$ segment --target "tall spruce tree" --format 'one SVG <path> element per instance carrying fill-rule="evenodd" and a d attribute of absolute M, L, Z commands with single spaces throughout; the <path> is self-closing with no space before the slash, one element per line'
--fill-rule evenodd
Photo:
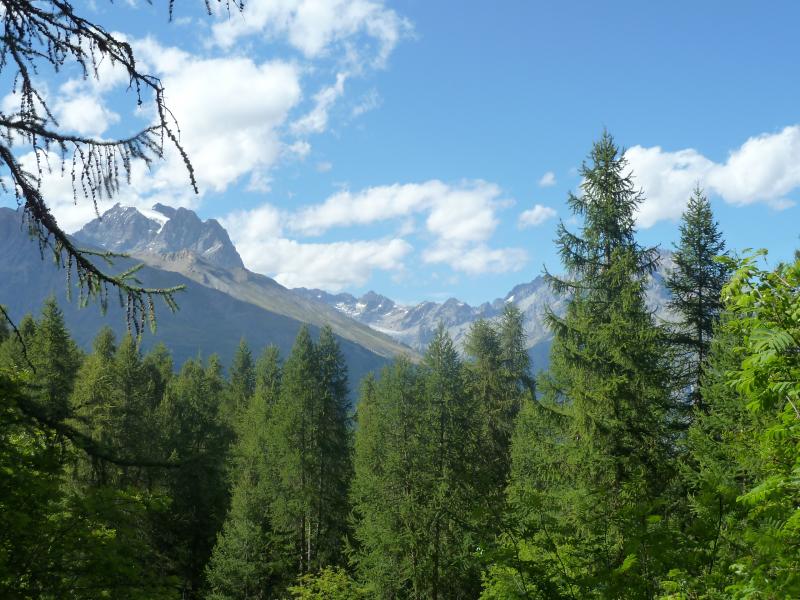
<path fill-rule="evenodd" d="M 165 455 L 181 466 L 169 470 L 166 476 L 166 487 L 172 500 L 161 529 L 172 565 L 180 580 L 181 594 L 187 598 L 199 598 L 205 591 L 205 568 L 224 518 L 228 500 L 228 494 L 225 477 L 225 462 L 230 436 L 220 414 L 223 390 L 219 362 L 210 360 L 206 369 L 198 360 L 189 360 L 183 366 L 179 374 L 171 379 L 158 410 Z"/>
<path fill-rule="evenodd" d="M 349 461 L 348 425 L 346 411 L 346 373 L 339 349 L 329 330 L 323 332 L 319 348 L 314 344 L 307 326 L 299 331 L 291 352 L 284 365 L 279 397 L 272 410 L 269 422 L 267 458 L 272 477 L 273 496 L 270 515 L 276 551 L 292 568 L 285 572 L 289 579 L 341 561 L 342 535 L 347 516 L 346 495 Z"/>
<path fill-rule="evenodd" d="M 71 398 L 71 411 L 77 423 L 78 428 L 106 448 L 119 448 L 116 432 L 116 412 L 113 401 L 117 388 L 114 365 L 114 358 L 116 354 L 116 341 L 114 332 L 109 327 L 103 327 L 93 341 L 93 350 L 85 359 L 78 372 Z M 90 455 L 78 464 L 77 470 L 78 478 L 94 485 L 106 485 L 116 481 L 117 467 Z"/>
<path fill-rule="evenodd" d="M 482 513 L 478 529 L 482 532 L 481 547 L 487 550 L 494 545 L 495 539 L 502 529 L 505 506 L 505 495 L 511 464 L 510 446 L 516 418 L 523 403 L 533 393 L 533 379 L 530 374 L 530 362 L 525 346 L 525 338 L 521 311 L 511 304 L 507 304 L 498 323 L 483 320 L 475 321 L 468 334 L 465 349 L 471 360 L 467 363 L 466 386 L 480 416 L 479 453 L 477 457 L 479 468 L 480 493 L 476 497 L 476 505 Z"/>
<path fill-rule="evenodd" d="M 722 309 L 721 290 L 729 274 L 727 263 L 714 260 L 716 256 L 725 255 L 725 244 L 708 200 L 701 188 L 696 187 L 683 214 L 680 230 L 681 237 L 674 254 L 675 268 L 670 274 L 666 283 L 673 297 L 668 306 L 680 319 L 675 328 L 675 341 L 680 350 L 677 363 L 678 371 L 677 376 L 685 381 L 690 390 L 689 399 L 693 405 L 699 406 L 702 398 L 700 391 L 703 366 L 709 351 L 715 323 Z"/>
<path fill-rule="evenodd" d="M 36 369 L 38 396 L 44 410 L 52 421 L 63 421 L 69 415 L 69 398 L 77 371 L 82 359 L 81 353 L 67 331 L 62 312 L 54 298 L 50 297 L 44 304 L 41 317 L 36 327 L 28 348 L 28 357 Z"/>
<path fill-rule="evenodd" d="M 280 379 L 280 366 L 277 348 L 271 345 L 258 360 L 256 368 L 256 389 L 242 418 L 237 425 L 237 438 L 232 453 L 232 464 L 230 476 L 232 491 L 231 506 L 207 568 L 207 577 L 211 590 L 210 599 L 255 599 L 275 597 L 285 569 L 290 569 L 292 565 L 280 562 L 280 557 L 272 555 L 269 510 L 273 493 L 267 459 L 267 429 L 271 411 L 279 393 Z"/>
<path fill-rule="evenodd" d="M 230 371 L 230 381 L 226 410 L 233 424 L 246 409 L 255 390 L 255 366 L 251 351 L 244 338 L 242 338 L 234 356 Z"/>
<path fill-rule="evenodd" d="M 663 356 L 663 338 L 645 304 L 645 282 L 656 263 L 657 251 L 640 247 L 635 240 L 635 212 L 642 199 L 627 171 L 624 156 L 607 132 L 591 150 L 590 164 L 582 166 L 582 195 L 570 195 L 568 202 L 575 215 L 584 220 L 578 235 L 559 225 L 557 244 L 567 275 L 561 278 L 546 274 L 553 290 L 570 295 L 565 317 L 549 312 L 547 318 L 554 335 L 549 376 L 543 381 L 543 404 L 521 414 L 519 433 L 548 432 L 551 438 L 533 439 L 516 435 L 512 494 L 533 548 L 529 553 L 547 573 L 533 586 L 543 595 L 589 598 L 653 598 L 658 579 L 660 535 L 654 530 L 659 522 L 660 496 L 671 475 L 667 463 L 670 447 L 665 421 L 670 399 Z M 555 450 L 551 457 L 529 456 Z"/>
<path fill-rule="evenodd" d="M 317 500 L 318 524 L 315 543 L 319 549 L 319 563 L 326 565 L 337 565 L 345 563 L 343 551 L 347 531 L 349 508 L 348 491 L 352 478 L 352 434 L 347 367 L 338 343 L 330 326 L 325 326 L 321 329 L 317 347 L 318 372 L 321 397 L 321 404 L 318 447 L 320 467 L 320 483 Z"/>
<path fill-rule="evenodd" d="M 357 435 L 353 495 L 357 549 L 352 559 L 370 595 L 381 598 L 475 598 L 479 589 L 478 535 L 475 511 L 481 491 L 476 443 L 480 433 L 481 417 L 472 397 L 465 391 L 463 368 L 451 339 L 441 326 L 429 347 L 420 370 L 401 359 L 386 369 L 378 382 L 368 381 L 362 389 Z"/>
<path fill-rule="evenodd" d="M 402 357 L 383 369 L 377 381 L 369 375 L 362 384 L 357 411 L 354 464 L 355 474 L 351 492 L 353 511 L 355 550 L 351 558 L 359 577 L 372 597 L 384 599 L 395 598 L 426 598 L 423 563 L 430 532 L 423 514 L 428 493 L 426 471 L 430 465 L 423 460 L 424 430 L 418 425 L 423 406 L 422 384 L 417 368 Z"/>

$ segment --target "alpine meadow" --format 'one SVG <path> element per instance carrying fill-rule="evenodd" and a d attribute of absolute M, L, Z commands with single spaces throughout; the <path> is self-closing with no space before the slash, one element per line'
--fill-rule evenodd
<path fill-rule="evenodd" d="M 562 3 L 424 3 L 375 0 L 207 0 L 193 3 L 85 0 L 0 0 L 4 35 L 0 43 L 0 385 L 0 598 L 27 600 L 406 600 L 797 600 L 800 596 L 800 211 L 799 81 L 785 75 L 800 58 L 799 7 L 784 0 L 769 8 L 740 4 Z"/>

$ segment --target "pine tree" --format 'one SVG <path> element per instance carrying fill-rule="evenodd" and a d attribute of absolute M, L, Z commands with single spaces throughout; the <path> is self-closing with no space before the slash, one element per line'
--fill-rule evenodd
<path fill-rule="evenodd" d="M 114 361 L 116 353 L 116 342 L 114 332 L 105 326 L 98 334 L 93 343 L 93 351 L 86 357 L 77 374 L 73 392 L 70 399 L 71 411 L 75 418 L 78 428 L 106 448 L 119 447 L 116 437 L 116 411 L 114 405 L 114 397 L 117 391 L 117 380 L 115 376 Z M 79 478 L 96 485 L 106 485 L 115 480 L 116 467 L 94 457 L 87 456 L 85 465 L 78 465 Z"/>
<path fill-rule="evenodd" d="M 319 565 L 339 565 L 344 563 L 343 551 L 349 514 L 348 490 L 352 477 L 352 448 L 350 407 L 347 368 L 345 360 L 331 328 L 325 325 L 321 330 L 316 349 L 321 400 L 318 449 L 320 478 L 318 494 L 315 500 L 317 504 L 317 529 L 314 544 L 318 547 Z"/>
<path fill-rule="evenodd" d="M 174 366 L 171 354 L 167 347 L 163 343 L 159 343 L 146 354 L 142 363 L 148 379 L 153 387 L 149 395 L 158 402 L 162 399 L 167 386 L 173 375 Z"/>
<path fill-rule="evenodd" d="M 210 598 L 229 599 L 272 598 L 283 577 L 282 571 L 292 566 L 282 563 L 272 554 L 270 529 L 269 508 L 273 494 L 267 459 L 267 429 L 272 407 L 275 403 L 280 389 L 280 366 L 277 348 L 271 345 L 259 358 L 256 368 L 256 390 L 238 426 L 236 442 L 233 449 L 231 474 L 232 492 L 231 506 L 207 568 L 207 576 L 211 589 Z"/>
<path fill-rule="evenodd" d="M 701 392 L 703 409 L 697 409 L 684 441 L 686 452 L 679 464 L 685 502 L 684 513 L 676 522 L 681 527 L 681 535 L 676 536 L 678 561 L 670 575 L 662 584 L 665 591 L 690 597 L 726 598 L 725 590 L 732 582 L 732 571 L 741 543 L 741 528 L 746 516 L 746 507 L 736 499 L 746 492 L 747 482 L 755 479 L 760 463 L 758 439 L 759 428 L 764 426 L 763 420 L 754 418 L 737 392 L 729 383 L 729 374 L 737 369 L 742 360 L 741 341 L 738 336 L 726 331 L 725 321 L 729 318 L 722 314 L 718 330 L 712 340 L 702 378 Z"/>
<path fill-rule="evenodd" d="M 299 332 L 291 352 L 284 365 L 279 398 L 273 407 L 268 429 L 268 459 L 273 481 L 274 494 L 270 514 L 277 552 L 293 567 L 286 573 L 290 577 L 311 572 L 341 561 L 343 527 L 346 523 L 346 491 L 349 468 L 349 449 L 346 407 L 346 372 L 338 346 L 329 330 L 323 331 L 319 347 L 315 346 L 307 327 L 303 327 Z"/>
<path fill-rule="evenodd" d="M 666 464 L 670 448 L 666 415 L 669 404 L 662 337 L 645 305 L 644 289 L 647 275 L 655 268 L 656 252 L 636 244 L 634 218 L 643 196 L 635 190 L 622 153 L 606 132 L 591 150 L 591 164 L 583 166 L 582 196 L 569 196 L 569 206 L 584 221 L 579 235 L 559 226 L 557 244 L 568 278 L 548 277 L 553 289 L 570 295 L 566 316 L 546 315 L 554 335 L 549 376 L 542 382 L 543 402 L 521 414 L 519 433 L 549 433 L 549 439 L 516 435 L 512 495 L 529 542 L 535 546 L 528 552 L 539 568 L 551 570 L 533 585 L 542 593 L 557 593 L 568 597 L 653 598 L 660 565 L 659 498 L 671 474 Z M 542 456 L 548 450 L 556 455 Z"/>
<path fill-rule="evenodd" d="M 419 371 L 402 359 L 386 369 L 377 383 L 367 382 L 362 389 L 356 447 L 356 474 L 353 486 L 353 496 L 357 550 L 353 558 L 360 577 L 373 597 L 448 598 L 473 597 L 477 595 L 480 579 L 477 556 L 478 536 L 474 511 L 480 491 L 476 445 L 481 423 L 475 402 L 465 390 L 462 366 L 452 341 L 441 326 L 426 352 L 424 364 Z"/>
<path fill-rule="evenodd" d="M 155 422 L 155 413 L 161 398 L 154 395 L 155 387 L 148 377 L 148 372 L 145 370 L 137 341 L 128 333 L 120 343 L 116 351 L 113 364 L 114 384 L 112 399 L 113 445 L 131 455 L 142 458 L 152 458 L 154 449 L 153 440 L 158 438 Z M 140 483 L 144 474 L 142 470 L 137 468 L 122 468 L 123 482 Z"/>
<path fill-rule="evenodd" d="M 11 329 L 8 322 L 2 313 L 6 310 L 4 306 L 0 305 L 0 345 L 2 345 L 5 341 L 11 334 Z"/>
<path fill-rule="evenodd" d="M 255 385 L 254 394 L 265 407 L 269 413 L 279 397 L 281 378 L 282 374 L 280 354 L 277 346 L 269 345 L 263 352 L 256 363 L 255 372 Z"/>
<path fill-rule="evenodd" d="M 29 344 L 28 356 L 36 370 L 39 392 L 39 400 L 50 419 L 57 422 L 66 419 L 69 413 L 69 398 L 77 371 L 82 359 L 81 353 L 67 331 L 62 312 L 59 308 L 54 298 L 50 297 L 44 304 L 41 317 Z"/>
<path fill-rule="evenodd" d="M 355 473 L 351 494 L 353 507 L 356 550 L 351 558 L 360 580 L 364 582 L 371 597 L 384 599 L 397 598 L 426 599 L 427 588 L 423 565 L 428 549 L 429 531 L 427 505 L 430 491 L 429 462 L 424 460 L 423 450 L 428 441 L 425 430 L 419 425 L 424 403 L 422 381 L 417 368 L 402 357 L 383 369 L 378 380 L 368 376 L 362 384 L 357 413 L 354 462 Z"/>
<path fill-rule="evenodd" d="M 481 450 L 481 455 L 492 462 L 490 469 L 500 489 L 504 489 L 510 465 L 510 442 L 515 420 L 524 398 L 534 391 L 534 383 L 530 371 L 530 359 L 525 347 L 526 338 L 524 332 L 522 312 L 509 302 L 504 308 L 500 321 L 496 325 L 482 320 L 475 322 L 469 332 L 465 349 L 473 361 L 470 365 L 473 393 L 478 395 L 480 408 L 484 411 L 485 443 L 489 445 Z"/>
<path fill-rule="evenodd" d="M 181 466 L 168 472 L 166 484 L 171 500 L 169 509 L 160 528 L 175 568 L 181 580 L 181 589 L 184 597 L 199 598 L 204 589 L 204 570 L 225 515 L 228 498 L 225 476 L 225 459 L 230 437 L 220 415 L 223 387 L 221 383 L 219 362 L 210 360 L 206 368 L 196 360 L 186 361 L 178 376 L 171 378 L 158 410 L 163 436 L 164 454 Z"/>
<path fill-rule="evenodd" d="M 245 340 L 242 338 L 233 359 L 230 371 L 230 381 L 228 399 L 226 403 L 226 409 L 232 424 L 237 420 L 246 409 L 255 390 L 255 376 L 254 363 L 250 349 Z"/>
<path fill-rule="evenodd" d="M 701 402 L 700 385 L 703 366 L 709 351 L 714 326 L 722 308 L 721 290 L 730 272 L 725 262 L 715 262 L 714 257 L 725 255 L 725 245 L 718 224 L 714 219 L 710 203 L 698 186 L 690 199 L 682 218 L 680 243 L 675 247 L 674 259 L 676 267 L 667 280 L 667 286 L 673 296 L 668 306 L 680 319 L 675 332 L 675 342 L 682 351 L 678 363 L 679 375 L 691 389 L 689 401 L 696 406 Z"/>

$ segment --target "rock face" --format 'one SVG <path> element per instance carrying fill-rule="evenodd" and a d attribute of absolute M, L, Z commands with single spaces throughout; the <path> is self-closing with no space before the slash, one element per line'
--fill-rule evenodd
<path fill-rule="evenodd" d="M 136 257 L 115 259 L 113 267 L 101 266 L 116 274 L 141 262 L 145 265 L 137 274 L 144 286 L 160 288 L 183 285 L 186 289 L 175 297 L 181 309 L 174 313 L 156 298 L 157 331 L 145 330 L 141 344 L 145 351 L 161 341 L 168 346 L 177 368 L 187 359 L 218 354 L 225 364 L 229 364 L 241 339 L 245 337 L 255 355 L 270 343 L 276 345 L 284 357 L 288 355 L 300 327 L 307 323 L 315 336 L 323 325 L 331 326 L 340 343 L 349 371 L 351 397 L 355 399 L 361 377 L 378 370 L 394 357 L 402 354 L 417 358 L 413 350 L 324 304 L 307 299 L 266 277 L 238 268 L 222 268 L 201 257 L 218 224 L 197 229 L 210 235 L 205 242 L 184 237 L 160 237 L 159 228 L 180 225 L 181 210 L 160 219 L 130 208 L 116 207 L 105 214 L 101 225 L 96 222 L 82 230 L 78 245 L 129 252 Z M 72 299 L 68 298 L 65 272 L 46 253 L 43 258 L 38 244 L 30 237 L 18 211 L 0 206 L 0 299 L 15 322 L 28 312 L 38 313 L 44 300 L 52 295 L 58 300 L 71 333 L 80 346 L 89 349 L 96 334 L 105 325 L 112 327 L 119 337 L 127 331 L 125 311 L 112 294 L 105 314 L 95 302 L 84 308 L 79 308 L 77 288 L 72 287 Z M 137 235 L 145 236 L 155 248 L 174 249 L 183 244 L 189 248 L 162 254 L 148 252 L 148 244 L 140 244 Z M 224 257 L 224 253 L 205 253 L 206 257 Z M 237 254 L 229 264 L 241 265 Z M 189 223 L 205 225 L 195 217 Z"/>
<path fill-rule="evenodd" d="M 551 336 L 545 321 L 545 312 L 549 306 L 557 315 L 563 315 L 567 305 L 567 298 L 555 295 L 541 275 L 531 281 L 517 285 L 503 297 L 475 307 L 453 298 L 441 303 L 427 301 L 411 306 L 400 305 L 388 298 L 371 291 L 358 298 L 346 293 L 333 295 L 321 290 L 300 288 L 294 291 L 332 306 L 344 314 L 396 339 L 422 353 L 432 338 L 439 324 L 443 324 L 454 341 L 462 347 L 471 324 L 479 319 L 497 319 L 507 303 L 513 303 L 523 312 L 527 346 L 538 368 L 544 366 Z M 647 292 L 647 304 L 659 318 L 669 319 L 669 315 L 666 309 L 669 293 L 665 285 L 666 274 L 674 265 L 671 253 L 662 251 L 659 269 L 650 277 Z"/>
<path fill-rule="evenodd" d="M 149 211 L 122 206 L 118 204 L 74 235 L 83 242 L 116 251 L 129 253 L 159 268 L 181 272 L 204 284 L 263 305 L 282 314 L 308 322 L 334 322 L 338 318 L 358 322 L 364 331 L 356 332 L 353 339 L 387 356 L 396 353 L 382 342 L 369 339 L 369 332 L 383 334 L 419 352 L 424 352 L 441 322 L 453 339 L 462 348 L 470 326 L 478 319 L 497 319 L 508 302 L 516 305 L 523 313 L 528 348 L 537 368 L 546 366 L 551 336 L 545 321 L 545 313 L 548 307 L 561 316 L 566 308 L 566 298 L 555 295 L 542 276 L 516 286 L 503 297 L 474 307 L 453 297 L 442 303 L 426 301 L 415 305 L 402 305 L 381 294 L 371 291 L 358 298 L 348 293 L 333 294 L 315 289 L 286 290 L 271 280 L 247 272 L 225 229 L 214 219 L 203 221 L 191 210 L 157 204 Z M 670 318 L 665 308 L 670 296 L 665 285 L 666 274 L 674 265 L 671 253 L 662 251 L 659 269 L 651 276 L 647 290 L 647 305 L 661 318 Z M 221 274 L 205 270 L 205 264 L 222 269 Z M 345 323 L 341 323 L 342 331 L 352 329 Z"/>
<path fill-rule="evenodd" d="M 85 225 L 75 236 L 82 241 L 117 252 L 139 255 L 147 254 L 164 255 L 189 252 L 198 256 L 210 264 L 227 269 L 240 269 L 245 267 L 225 229 L 214 218 L 203 222 L 193 211 L 183 208 L 174 208 L 156 204 L 150 212 L 117 204 L 98 218 Z"/>

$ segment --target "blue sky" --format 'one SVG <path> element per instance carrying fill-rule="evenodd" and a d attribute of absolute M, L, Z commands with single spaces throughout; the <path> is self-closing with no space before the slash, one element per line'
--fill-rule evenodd
<path fill-rule="evenodd" d="M 800 97 L 800 80 L 795 76 L 800 50 L 800 7 L 795 2 L 559 2 L 384 2 L 370 0 L 250 0 L 244 14 L 204 16 L 201 3 L 178 3 L 174 23 L 168 23 L 164 5 L 95 1 L 82 10 L 131 41 L 143 65 L 161 77 L 201 180 L 201 195 L 191 195 L 174 155 L 149 174 L 140 168 L 118 200 L 145 208 L 157 201 L 188 206 L 224 222 L 249 268 L 277 278 L 283 284 L 357 293 L 372 289 L 406 302 L 454 296 L 475 303 L 503 296 L 512 286 L 558 266 L 552 241 L 558 219 L 570 220 L 565 197 L 581 183 L 576 170 L 605 127 L 628 152 L 629 163 L 648 199 L 639 215 L 640 239 L 668 247 L 677 238 L 677 219 L 694 183 L 706 186 L 730 248 L 767 247 L 774 259 L 788 257 L 800 240 Z M 100 82 L 83 82 L 69 71 L 57 78 L 43 74 L 63 126 L 108 138 L 148 122 L 148 110 L 138 111 L 114 68 L 103 68 Z M 87 202 L 72 207 L 64 184 L 55 174 L 43 183 L 59 220 L 71 231 L 93 216 Z"/>

